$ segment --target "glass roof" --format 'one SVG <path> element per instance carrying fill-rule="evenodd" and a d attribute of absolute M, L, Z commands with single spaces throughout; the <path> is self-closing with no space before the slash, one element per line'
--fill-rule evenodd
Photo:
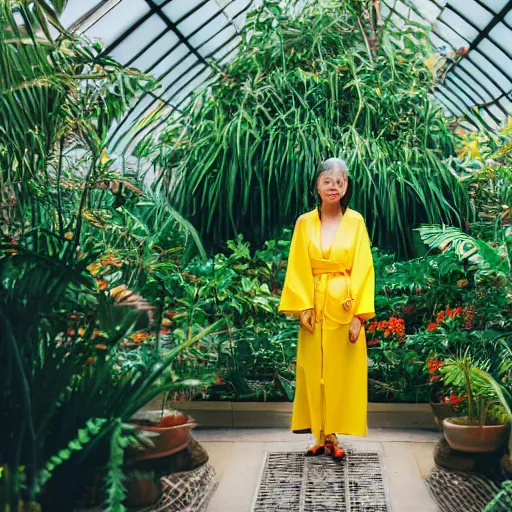
<path fill-rule="evenodd" d="M 249 11 L 260 4 L 262 0 L 106 0 L 91 2 L 80 0 L 69 0 L 61 19 L 65 27 L 102 41 L 106 51 L 122 64 L 135 67 L 158 78 L 163 86 L 157 92 L 149 93 L 135 104 L 130 112 L 115 129 L 114 141 L 119 139 L 141 115 L 163 107 L 169 115 L 179 111 L 191 92 L 207 84 L 217 77 L 223 64 L 234 57 L 240 40 L 239 32 Z M 446 74 L 433 93 L 447 109 L 447 113 L 458 115 L 477 104 L 484 108 L 490 121 L 501 123 L 506 116 L 512 114 L 512 0 L 381 0 L 382 15 L 401 27 L 409 21 L 432 25 L 432 42 L 447 58 L 449 64 Z M 145 131 L 155 128 L 150 126 Z"/>

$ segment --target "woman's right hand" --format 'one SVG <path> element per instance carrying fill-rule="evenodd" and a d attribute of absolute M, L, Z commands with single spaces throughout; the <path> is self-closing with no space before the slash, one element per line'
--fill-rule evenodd
<path fill-rule="evenodd" d="M 307 309 L 309 310 L 305 310 L 300 313 L 299 322 L 300 320 L 300 326 L 306 329 L 309 333 L 313 334 L 315 326 L 315 319 L 314 310 L 312 309 Z"/>

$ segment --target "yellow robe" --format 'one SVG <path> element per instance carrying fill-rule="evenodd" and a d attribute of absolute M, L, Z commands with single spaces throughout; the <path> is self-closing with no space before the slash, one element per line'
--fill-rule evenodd
<path fill-rule="evenodd" d="M 317 209 L 300 216 L 294 228 L 284 286 L 278 311 L 296 316 L 305 309 L 315 308 L 316 321 L 314 333 L 310 334 L 303 328 L 299 328 L 296 371 L 296 391 L 294 400 L 291 430 L 295 432 L 311 432 L 320 440 L 322 434 L 334 433 L 361 436 L 367 436 L 367 354 L 365 333 L 363 327 L 356 343 L 349 342 L 349 325 L 355 314 L 365 319 L 374 317 L 374 270 L 369 237 L 363 216 L 348 207 L 342 218 L 329 252 L 323 253 L 321 238 L 321 221 Z M 350 310 L 344 310 L 341 304 L 349 298 Z"/>

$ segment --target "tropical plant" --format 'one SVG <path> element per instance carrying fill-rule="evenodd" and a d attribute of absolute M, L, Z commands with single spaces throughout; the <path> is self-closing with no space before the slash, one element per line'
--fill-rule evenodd
<path fill-rule="evenodd" d="M 365 16 L 365 8 L 371 2 L 309 2 L 299 14 L 293 15 L 276 0 L 266 0 L 261 7 L 249 14 L 243 31 L 240 51 L 233 61 L 219 70 L 220 78 L 182 107 L 180 116 L 160 117 L 157 111 L 139 122 L 137 135 L 157 120 L 164 128 L 161 135 L 152 134 L 138 146 L 138 154 L 152 157 L 162 170 L 161 181 L 165 182 L 174 204 L 193 221 L 209 244 L 217 247 L 240 233 L 258 247 L 316 202 L 312 179 L 319 161 L 330 156 L 342 156 L 347 160 L 355 188 L 353 206 L 365 216 L 374 243 L 380 247 L 396 250 L 403 256 L 412 253 L 414 243 L 411 227 L 423 222 L 448 222 L 459 224 L 471 216 L 467 194 L 459 179 L 445 166 L 444 158 L 455 154 L 454 140 L 438 106 L 432 102 L 428 88 L 435 83 L 435 76 L 425 62 L 433 51 L 425 28 L 412 23 L 403 29 L 392 29 L 390 25 L 376 26 L 372 16 Z"/>
<path fill-rule="evenodd" d="M 13 511 L 21 495 L 31 504 L 38 495 L 46 503 L 52 496 L 52 488 L 58 495 L 59 507 L 72 506 L 75 496 L 77 475 L 106 463 L 105 451 L 101 449 L 101 439 L 109 439 L 116 421 L 125 422 L 139 409 L 159 394 L 190 385 L 198 386 L 198 381 L 178 381 L 171 368 L 178 354 L 218 327 L 218 322 L 186 340 L 162 358 L 155 350 L 147 365 L 120 373 L 115 370 L 120 358 L 119 345 L 134 327 L 138 318 L 146 308 L 140 301 L 129 304 L 118 301 L 115 292 L 99 290 L 86 267 L 92 258 L 77 259 L 73 244 L 66 241 L 60 252 L 60 258 L 46 256 L 19 248 L 17 252 L 0 256 L 0 327 L 1 331 L 0 358 L 5 369 L 1 376 L 2 389 L 9 390 L 2 396 L 0 412 L 2 419 L 0 430 L 2 466 L 9 469 L 7 500 Z M 69 316 L 80 318 L 80 329 L 69 329 Z M 26 481 L 20 486 L 17 468 L 23 468 Z"/>
<path fill-rule="evenodd" d="M 459 390 L 464 390 L 467 416 L 456 421 L 468 425 L 478 425 L 482 426 L 498 422 L 502 422 L 504 418 L 512 419 L 512 410 L 510 406 L 512 402 L 512 397 L 509 392 L 492 377 L 487 371 L 490 365 L 488 361 L 481 361 L 477 362 L 471 358 L 469 346 L 462 355 L 446 359 L 439 370 L 445 385 L 454 387 Z"/>

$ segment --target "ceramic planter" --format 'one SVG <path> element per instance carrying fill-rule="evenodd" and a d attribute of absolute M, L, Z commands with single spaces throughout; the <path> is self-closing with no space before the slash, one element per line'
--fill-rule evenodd
<path fill-rule="evenodd" d="M 501 448 L 507 442 L 509 434 L 509 425 L 490 425 L 482 426 L 464 425 L 453 423 L 450 418 L 443 419 L 443 430 L 445 438 L 452 449 L 463 452 L 476 453 L 484 453 L 493 452 Z"/>
<path fill-rule="evenodd" d="M 443 422 L 446 418 L 454 416 L 454 411 L 449 403 L 436 403 L 432 402 L 430 405 L 433 413 L 436 424 L 442 429 L 443 427 Z"/>
<path fill-rule="evenodd" d="M 128 460 L 135 462 L 142 460 L 146 460 L 164 457 L 174 454 L 188 447 L 191 439 L 190 431 L 196 425 L 190 416 L 179 413 L 165 416 L 155 425 L 140 425 L 137 427 L 146 432 L 150 433 L 150 438 L 154 446 L 141 449 L 129 447 L 127 450 Z"/>

